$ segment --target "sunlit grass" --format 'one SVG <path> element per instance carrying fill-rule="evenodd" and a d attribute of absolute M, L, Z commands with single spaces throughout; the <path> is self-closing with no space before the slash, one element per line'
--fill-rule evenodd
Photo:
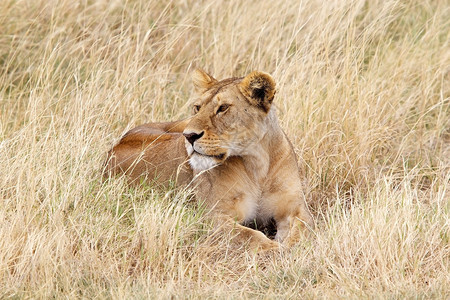
<path fill-rule="evenodd" d="M 221 298 L 255 297 L 320 298 L 449 298 L 449 283 L 450 79 L 449 71 L 450 9 L 447 1 L 365 1 L 361 0 L 303 1 L 175 1 L 126 1 L 4 0 L 0 2 L 0 201 L 0 293 L 1 297 L 72 298 L 216 297 Z M 253 70 L 268 71 L 275 79 L 278 87 L 275 101 L 281 123 L 295 146 L 303 179 L 305 195 L 318 224 L 312 238 L 282 252 L 256 254 L 229 246 L 229 238 L 213 233 L 200 205 L 192 202 L 190 191 L 172 189 L 160 191 L 147 184 L 132 188 L 121 178 L 102 181 L 101 170 L 106 153 L 125 131 L 142 123 L 183 118 L 190 114 L 186 103 L 193 96 L 189 73 L 195 67 L 202 67 L 218 78 L 243 76 Z"/>

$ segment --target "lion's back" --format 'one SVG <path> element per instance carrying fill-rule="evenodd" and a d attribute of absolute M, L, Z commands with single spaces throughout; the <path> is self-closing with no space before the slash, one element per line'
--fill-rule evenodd
<path fill-rule="evenodd" d="M 164 132 L 160 126 L 155 126 L 151 123 L 134 128 L 126 133 L 119 142 L 108 153 L 105 168 L 105 175 L 109 176 L 113 175 L 124 174 L 133 182 L 142 178 L 155 179 L 155 183 L 166 185 L 171 181 L 175 181 L 179 184 L 187 184 L 193 179 L 192 171 L 187 161 L 188 159 L 184 143 L 184 136 L 179 132 Z M 157 122 L 155 125 L 161 124 Z"/>

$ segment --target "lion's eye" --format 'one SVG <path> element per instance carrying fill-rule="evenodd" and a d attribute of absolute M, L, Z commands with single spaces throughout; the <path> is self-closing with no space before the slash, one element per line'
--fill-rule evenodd
<path fill-rule="evenodd" d="M 201 106 L 199 105 L 194 105 L 193 107 L 194 113 L 198 113 L 199 109 L 200 111 Z"/>
<path fill-rule="evenodd" d="M 216 114 L 218 114 L 226 111 L 226 109 L 227 111 L 230 105 L 226 104 L 222 104 L 217 110 Z"/>

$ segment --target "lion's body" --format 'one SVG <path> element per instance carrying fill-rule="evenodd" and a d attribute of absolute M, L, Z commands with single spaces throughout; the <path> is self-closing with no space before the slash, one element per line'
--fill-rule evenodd
<path fill-rule="evenodd" d="M 176 122 L 158 123 L 144 124 L 131 130 L 124 135 L 118 144 L 113 147 L 108 154 L 108 159 L 106 167 L 106 174 L 110 175 L 123 174 L 127 175 L 131 182 L 136 182 L 142 178 L 153 180 L 160 185 L 166 186 L 172 181 L 176 182 L 180 185 L 188 184 L 193 178 L 192 170 L 187 162 L 188 158 L 185 146 L 185 139 L 182 133 L 186 124 L 185 120 Z"/>
<path fill-rule="evenodd" d="M 217 225 L 227 229 L 236 229 L 236 239 L 249 241 L 252 248 L 268 249 L 278 247 L 280 242 L 287 245 L 295 243 L 300 237 L 300 228 L 312 225 L 312 219 L 303 198 L 295 153 L 290 142 L 278 123 L 275 110 L 271 105 L 275 91 L 275 85 L 270 76 L 264 73 L 255 72 L 244 78 L 234 78 L 221 81 L 217 81 L 207 74 L 199 71 L 194 76 L 194 82 L 200 95 L 195 104 L 196 114 L 190 119 L 172 123 L 157 123 L 144 125 L 131 130 L 110 152 L 108 169 L 114 173 L 125 172 L 134 179 L 157 171 L 161 182 L 178 174 L 178 183 L 184 184 L 192 179 L 195 186 L 196 197 L 205 203 Z M 242 225 L 253 221 L 264 226 L 273 221 L 277 222 L 275 241 L 271 240 L 262 233 Z M 189 159 L 192 171 L 180 170 L 179 166 Z M 141 152 L 144 159 L 133 163 L 139 156 Z"/>

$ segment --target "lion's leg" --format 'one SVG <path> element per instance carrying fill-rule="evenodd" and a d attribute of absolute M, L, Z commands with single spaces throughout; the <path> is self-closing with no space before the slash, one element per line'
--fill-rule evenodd
<path fill-rule="evenodd" d="M 215 216 L 214 219 L 220 230 L 225 233 L 231 233 L 233 242 L 240 244 L 248 243 L 249 248 L 258 251 L 264 251 L 272 249 L 278 249 L 281 245 L 281 244 L 268 238 L 261 232 L 244 226 L 235 221 L 232 217 L 223 215 L 219 216 L 220 217 Z"/>
<path fill-rule="evenodd" d="M 276 240 L 282 243 L 286 246 L 289 247 L 293 245 L 299 241 L 305 234 L 308 230 L 312 229 L 312 224 L 305 220 L 309 220 L 302 215 L 301 210 L 297 209 L 293 213 L 286 216 L 277 221 L 277 233 L 275 237 Z"/>
<path fill-rule="evenodd" d="M 277 233 L 274 239 L 287 246 L 290 246 L 299 241 L 304 232 L 313 227 L 313 221 L 305 202 L 299 195 L 288 192 L 285 193 L 279 192 L 270 196 L 272 206 L 272 210 L 277 226 Z"/>

